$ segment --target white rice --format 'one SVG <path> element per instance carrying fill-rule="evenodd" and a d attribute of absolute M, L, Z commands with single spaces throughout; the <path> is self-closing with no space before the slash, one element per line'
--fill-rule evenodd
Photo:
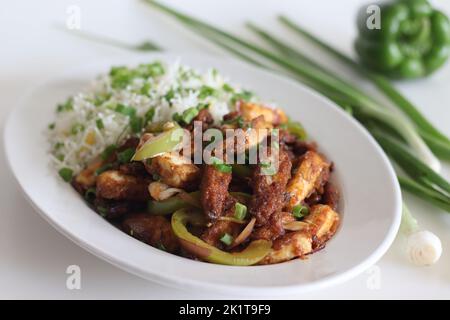
<path fill-rule="evenodd" d="M 233 106 L 232 101 L 234 96 L 244 91 L 238 87 L 232 85 L 214 69 L 208 70 L 205 74 L 176 62 L 170 65 L 155 61 L 153 64 L 141 65 L 135 68 L 124 68 L 125 72 L 144 70 L 150 66 L 154 66 L 158 70 L 162 70 L 162 73 L 149 76 L 140 74 L 131 78 L 124 86 L 116 87 L 114 75 L 101 75 L 85 90 L 71 97 L 65 107 L 59 107 L 54 123 L 49 126 L 48 135 L 51 157 L 57 169 L 68 168 L 76 174 L 89 162 L 100 154 L 109 145 L 118 144 L 129 136 L 132 132 L 129 125 L 131 117 L 115 110 L 119 104 L 135 109 L 135 116 L 144 118 L 149 109 L 154 109 L 154 116 L 151 122 L 160 122 L 171 121 L 176 113 L 181 114 L 187 109 L 204 105 L 208 105 L 208 109 L 216 123 L 220 123 L 223 116 L 232 110 Z M 205 86 L 212 89 L 214 94 L 199 96 Z"/>

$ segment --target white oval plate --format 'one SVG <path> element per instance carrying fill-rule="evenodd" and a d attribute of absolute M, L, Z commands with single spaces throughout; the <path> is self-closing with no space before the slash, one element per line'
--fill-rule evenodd
<path fill-rule="evenodd" d="M 26 196 L 45 219 L 58 230 L 86 250 L 127 271 L 162 284 L 187 288 L 200 288 L 216 292 L 243 295 L 271 295 L 304 292 L 308 290 L 320 288 L 346 280 L 365 270 L 377 261 L 389 248 L 398 230 L 401 214 L 401 201 L 400 190 L 393 170 L 387 158 L 368 133 L 346 113 L 314 92 L 290 80 L 232 60 L 217 59 L 205 56 L 182 56 L 181 62 L 203 70 L 214 67 L 234 82 L 254 91 L 266 101 L 276 101 L 293 119 L 301 121 L 312 139 L 318 142 L 320 148 L 335 164 L 334 176 L 337 181 L 342 195 L 341 208 L 342 223 L 336 235 L 327 244 L 326 248 L 314 254 L 305 260 L 295 260 L 277 265 L 246 267 L 237 267 L 217 265 L 190 260 L 159 250 L 138 241 L 117 229 L 92 211 L 69 185 L 63 182 L 49 165 L 48 148 L 44 132 L 54 115 L 55 105 L 81 89 L 99 74 L 107 72 L 112 65 L 133 65 L 157 58 L 171 62 L 175 59 L 175 55 L 159 54 L 146 54 L 116 61 L 101 61 L 73 70 L 34 89 L 23 99 L 23 103 L 12 111 L 5 128 L 5 148 L 10 167 Z"/>

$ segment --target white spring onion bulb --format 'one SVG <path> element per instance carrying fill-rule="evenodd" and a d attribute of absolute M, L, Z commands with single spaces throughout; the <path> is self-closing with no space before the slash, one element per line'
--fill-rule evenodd
<path fill-rule="evenodd" d="M 426 266 L 431 265 L 437 262 L 441 255 L 442 251 L 442 247 L 440 239 L 434 234 L 428 231 L 419 231 L 414 233 L 410 234 L 407 240 L 407 247 L 406 249 L 409 260 L 414 264 L 418 266 Z"/>
<path fill-rule="evenodd" d="M 440 240 L 436 235 L 429 231 L 424 230 L 420 230 L 416 219 L 410 213 L 405 204 L 403 204 L 402 223 L 402 231 L 407 238 L 406 249 L 406 253 L 409 261 L 418 266 L 428 266 L 437 262 L 442 254 L 442 245 Z"/>

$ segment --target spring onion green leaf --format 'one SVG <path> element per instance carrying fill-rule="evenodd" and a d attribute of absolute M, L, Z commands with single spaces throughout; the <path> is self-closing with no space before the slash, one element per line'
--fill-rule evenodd
<path fill-rule="evenodd" d="M 69 168 L 61 168 L 58 173 L 65 182 L 70 182 L 72 179 L 73 174 L 73 170 Z"/>
<path fill-rule="evenodd" d="M 87 189 L 84 195 L 85 200 L 89 202 L 92 202 L 96 197 L 96 189 L 94 188 L 90 188 L 88 189 Z"/>
<path fill-rule="evenodd" d="M 96 175 L 99 175 L 106 171 L 107 171 L 111 169 L 112 169 L 113 165 L 111 163 L 107 163 L 109 164 L 106 164 L 102 166 L 98 169 L 95 172 Z"/>
<path fill-rule="evenodd" d="M 108 146 L 107 146 L 103 152 L 102 152 L 101 156 L 102 160 L 106 161 L 117 149 L 117 145 L 113 144 Z"/>
<path fill-rule="evenodd" d="M 143 127 L 143 119 L 140 117 L 136 116 L 132 116 L 130 119 L 130 123 L 129 121 L 131 131 L 136 134 L 141 132 Z"/>
<path fill-rule="evenodd" d="M 226 233 L 220 238 L 220 240 L 221 242 L 228 246 L 232 244 L 233 242 L 233 238 L 230 234 Z"/>
<path fill-rule="evenodd" d="M 244 220 L 247 214 L 247 208 L 245 205 L 238 202 L 235 205 L 235 212 L 234 217 L 239 220 Z"/>
<path fill-rule="evenodd" d="M 293 207 L 293 211 L 292 212 L 293 216 L 298 219 L 302 218 L 307 215 L 309 214 L 309 209 L 307 206 L 301 205 L 297 205 Z"/>
<path fill-rule="evenodd" d="M 136 112 L 136 109 L 132 108 L 134 107 L 129 107 L 122 104 L 118 104 L 115 109 L 115 111 L 124 115 L 131 117 L 135 116 Z"/>
<path fill-rule="evenodd" d="M 211 157 L 210 159 L 212 164 L 215 168 L 217 170 L 224 173 L 231 173 L 232 171 L 232 166 L 224 163 L 223 162 L 222 160 L 216 157 Z"/>
<path fill-rule="evenodd" d="M 131 160 L 135 152 L 135 149 L 133 148 L 129 148 L 117 154 L 117 156 L 118 161 L 122 164 L 129 163 Z"/>
<path fill-rule="evenodd" d="M 104 124 L 102 120 L 101 119 L 97 119 L 96 121 L 96 125 L 99 130 L 102 130 L 104 128 Z"/>

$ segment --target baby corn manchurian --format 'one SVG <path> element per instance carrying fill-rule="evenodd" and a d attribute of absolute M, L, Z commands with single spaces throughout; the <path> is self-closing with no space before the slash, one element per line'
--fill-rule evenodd
<path fill-rule="evenodd" d="M 136 214 L 131 214 L 127 217 L 126 217 L 122 223 L 122 227 L 124 231 L 139 240 L 152 246 L 174 253 L 179 249 L 179 242 L 172 230 L 170 222 L 164 216 L 152 216 L 145 213 L 138 213 Z"/>
<path fill-rule="evenodd" d="M 72 184 L 88 201 L 96 211 L 126 233 L 142 242 L 165 251 L 190 258 L 210 261 L 199 253 L 202 246 L 212 246 L 228 258 L 246 251 L 253 242 L 267 243 L 265 254 L 249 264 L 274 264 L 305 256 L 321 249 L 334 234 L 339 224 L 338 206 L 339 191 L 330 181 L 331 164 L 317 151 L 315 145 L 298 137 L 287 128 L 288 118 L 282 110 L 254 103 L 239 101 L 235 110 L 224 116 L 221 124 L 216 124 L 207 109 L 201 109 L 195 119 L 202 122 L 202 130 L 212 127 L 222 129 L 242 129 L 240 135 L 226 141 L 234 144 L 234 154 L 245 154 L 254 147 L 266 141 L 270 143 L 268 150 L 269 164 L 259 158 L 256 164 L 242 164 L 245 170 L 238 172 L 234 166 L 226 164 L 195 164 L 173 150 L 158 154 L 148 159 L 124 162 L 118 157 L 119 153 L 131 148 L 136 150 L 146 142 L 156 137 L 154 133 L 147 132 L 128 140 L 106 159 L 99 157 L 73 178 Z M 184 227 L 191 240 L 195 242 L 197 250 L 179 245 L 185 241 L 173 219 L 179 209 L 190 208 L 202 218 L 200 222 L 187 221 Z M 271 129 L 280 129 L 279 140 L 275 147 L 272 143 Z M 275 172 L 267 168 L 276 152 L 278 158 Z M 192 122 L 180 124 L 186 132 L 195 130 Z M 245 142 L 244 146 L 237 147 L 237 139 Z M 260 136 L 258 129 L 270 129 L 261 131 L 268 132 Z M 162 211 L 147 209 L 151 206 Z M 299 208 L 307 211 L 298 213 Z"/>
<path fill-rule="evenodd" d="M 292 164 L 287 153 L 282 146 L 279 149 L 278 170 L 273 174 L 267 174 L 263 165 L 259 164 L 254 171 L 252 179 L 253 183 L 253 195 L 249 207 L 250 214 L 256 218 L 256 226 L 262 226 L 267 224 L 271 216 L 275 213 L 281 211 L 285 204 L 285 196 L 286 186 L 291 176 L 291 170 Z"/>
<path fill-rule="evenodd" d="M 319 204 L 312 207 L 309 215 L 303 220 L 305 223 L 305 228 L 301 230 L 287 233 L 283 236 L 274 241 L 272 250 L 259 264 L 271 264 L 278 263 L 305 256 L 323 248 L 324 244 L 334 235 L 339 224 L 339 216 L 336 211 L 335 211 L 327 205 L 323 205 Z"/>
<path fill-rule="evenodd" d="M 289 182 L 287 186 L 287 191 L 289 198 L 289 200 L 286 206 L 286 211 L 292 211 L 292 209 L 303 201 L 315 191 L 322 188 L 329 178 L 330 170 L 330 164 L 319 154 L 313 151 L 307 151 L 302 157 L 294 173 L 293 177 Z M 319 190 L 321 194 L 324 191 Z"/>
<path fill-rule="evenodd" d="M 223 243 L 220 242 L 220 238 L 225 234 L 231 235 L 234 239 L 239 234 L 243 227 L 243 225 L 231 220 L 227 220 L 226 218 L 232 218 L 235 213 L 235 206 L 237 201 L 230 195 L 227 195 L 224 208 L 224 212 L 223 217 L 226 219 L 221 219 L 220 217 L 213 222 L 212 222 L 210 226 L 206 228 L 201 237 L 207 243 L 217 247 L 222 247 Z"/>
<path fill-rule="evenodd" d="M 226 201 L 228 196 L 228 188 L 232 178 L 231 172 L 229 173 L 222 172 L 213 165 L 205 165 L 203 169 L 201 184 L 200 183 L 201 201 L 202 207 L 206 216 L 210 219 L 216 219 L 222 215 L 224 210 Z"/>

